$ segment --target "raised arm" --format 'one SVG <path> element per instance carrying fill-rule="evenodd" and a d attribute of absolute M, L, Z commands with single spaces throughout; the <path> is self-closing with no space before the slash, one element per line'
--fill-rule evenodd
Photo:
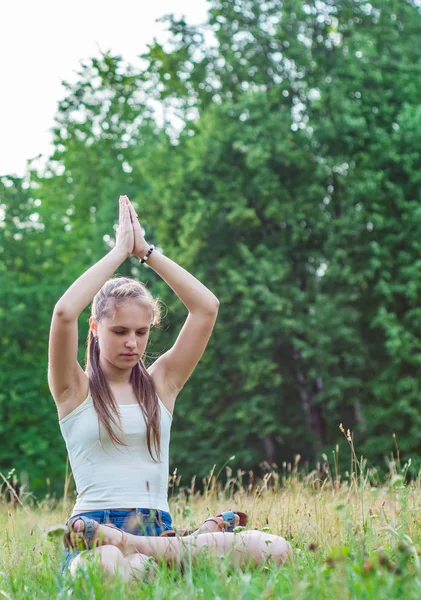
<path fill-rule="evenodd" d="M 166 407 L 172 410 L 177 395 L 193 371 L 203 354 L 207 345 L 217 317 L 219 302 L 215 295 L 192 275 L 169 258 L 154 250 L 148 258 L 147 263 L 171 288 L 188 310 L 188 316 L 172 348 L 156 360 L 149 370 L 158 388 L 163 385 L 166 392 Z M 140 258 L 145 256 L 150 246 L 145 240 L 135 212 L 133 206 L 129 203 L 134 233 L 134 254 Z"/>
<path fill-rule="evenodd" d="M 110 252 L 78 278 L 58 301 L 54 309 L 50 331 L 49 352 L 48 380 L 51 392 L 58 405 L 67 400 L 85 385 L 87 387 L 87 378 L 77 360 L 78 340 L 78 318 L 104 284 L 132 252 L 134 243 L 133 228 L 131 224 L 129 210 L 126 202 L 120 198 L 119 228 L 118 226 L 116 245 Z"/>

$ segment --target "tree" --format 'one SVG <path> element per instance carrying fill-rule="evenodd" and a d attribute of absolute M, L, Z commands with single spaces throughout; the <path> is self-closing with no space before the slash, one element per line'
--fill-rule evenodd
<path fill-rule="evenodd" d="M 154 42 L 145 56 L 145 69 L 138 72 L 124 68 L 120 58 L 108 55 L 87 62 L 59 108 L 55 133 L 55 152 L 44 171 L 32 171 L 27 191 L 20 182 L 7 180 L 1 192 L 10 204 L 4 227 L 10 234 L 5 247 L 8 286 L 15 290 L 7 301 L 18 307 L 23 289 L 12 282 L 28 277 L 34 297 L 40 297 L 40 323 L 33 348 L 46 336 L 52 307 L 65 288 L 111 245 L 115 200 L 125 192 L 135 201 L 147 237 L 202 280 L 221 300 L 220 314 L 209 348 L 179 399 L 173 433 L 172 460 L 184 477 L 205 475 L 214 463 L 221 464 L 235 453 L 237 466 L 254 470 L 264 458 L 268 463 L 290 460 L 296 452 L 311 461 L 338 441 L 340 423 L 355 430 L 357 446 L 378 462 L 388 449 L 394 431 L 404 452 L 420 453 L 418 412 L 420 349 L 418 326 L 420 198 L 418 167 L 420 151 L 420 12 L 416 2 L 337 0 L 316 3 L 299 0 L 212 0 L 207 25 L 201 30 L 173 18 L 168 21 L 172 36 L 169 48 Z M 150 271 L 127 261 L 122 272 L 143 278 L 168 306 L 164 329 L 155 335 L 150 355 L 169 348 L 185 317 L 185 310 L 169 289 Z M 40 251 L 45 278 L 37 281 L 26 265 L 15 265 L 16 257 Z M 33 201 L 38 203 L 40 229 L 16 223 L 32 223 Z M 16 395 L 17 381 L 8 372 L 3 387 Z M 11 346 L 4 349 L 8 361 L 17 359 Z M 25 447 L 22 466 L 31 454 Z M 158 126 L 157 106 L 164 115 Z"/>
<path fill-rule="evenodd" d="M 57 265 L 54 259 L 55 239 L 45 233 L 45 227 L 40 218 L 40 201 L 32 196 L 26 183 L 19 178 L 3 177 L 0 183 L 1 214 L 0 218 L 1 234 L 0 250 L 2 258 L 0 265 L 0 327 L 2 334 L 0 341 L 0 353 L 2 357 L 2 368 L 0 372 L 0 431 L 2 439 L 8 441 L 0 446 L 0 470 L 6 475 L 11 468 L 15 468 L 20 481 L 30 481 L 31 489 L 36 489 L 48 478 L 63 478 L 65 453 L 55 433 L 57 416 L 48 389 L 46 374 L 48 332 L 50 316 L 56 292 Z"/>
<path fill-rule="evenodd" d="M 210 50 L 202 47 L 202 36 L 182 20 L 169 19 L 174 44 L 170 52 L 152 46 L 150 73 L 160 81 L 164 102 L 176 97 L 179 110 L 181 84 L 186 136 L 180 164 L 187 165 L 169 192 L 181 214 L 195 205 L 196 218 L 184 216 L 190 238 L 197 227 L 202 245 L 213 248 L 207 257 L 196 242 L 190 246 L 190 263 L 207 265 L 202 279 L 218 287 L 226 283 L 217 267 L 234 264 L 241 247 L 232 247 L 236 239 L 265 257 L 277 250 L 284 269 L 292 273 L 279 297 L 292 296 L 291 322 L 278 322 L 288 349 L 281 356 L 279 395 L 295 402 L 313 442 L 311 456 L 324 445 L 336 442 L 335 427 L 343 420 L 357 428 L 358 439 L 367 439 L 363 447 L 376 460 L 384 454 L 393 431 L 414 433 L 404 441 L 405 450 L 419 452 L 417 408 L 419 337 L 416 332 L 418 281 L 418 177 L 414 165 L 420 153 L 416 135 L 418 110 L 409 100 L 419 97 L 419 50 L 420 11 L 414 3 L 388 1 L 366 4 L 349 0 L 322 3 L 233 1 L 212 2 L 209 23 L 217 42 Z M 264 407 L 269 408 L 273 429 L 283 435 L 283 422 L 293 423 L 281 404 L 282 421 L 265 387 L 267 372 L 258 378 Z M 224 346 L 231 357 L 244 317 L 234 295 L 233 308 L 238 320 L 230 316 L 223 326 L 229 337 Z M 285 438 L 287 453 L 302 445 L 302 430 L 291 427 Z M 241 383 L 245 385 L 254 368 L 245 360 Z M 238 361 L 227 369 L 228 382 L 240 368 Z M 265 216 L 267 193 L 274 200 L 269 217 Z M 252 265 L 243 258 L 236 277 Z M 268 347 L 276 353 L 277 346 L 269 334 Z M 254 464 L 258 454 L 245 444 Z M 245 397 L 237 386 L 234 403 Z M 242 435 L 233 435 L 231 446 L 239 444 Z M 253 400 L 244 400 L 248 417 Z M 286 123 L 285 130 L 275 121 L 276 115 Z M 411 139 L 410 153 L 401 141 Z M 272 290 L 269 277 L 261 288 Z M 265 439 L 265 430 L 260 427 L 257 438 Z M 201 119 L 194 123 L 193 105 Z M 265 445 L 274 456 L 273 441 Z M 214 245 L 212 233 L 217 231 L 218 243 Z M 284 229 L 291 235 L 287 247 Z M 259 245 L 258 230 L 266 242 Z M 180 233 L 180 245 L 188 235 Z M 245 425 L 242 434 L 250 431 L 250 425 Z M 241 128 L 232 124 L 240 118 Z M 226 328 L 236 322 L 235 331 Z M 381 409 L 386 408 L 387 424 Z M 213 105 L 221 104 L 219 114 Z"/>

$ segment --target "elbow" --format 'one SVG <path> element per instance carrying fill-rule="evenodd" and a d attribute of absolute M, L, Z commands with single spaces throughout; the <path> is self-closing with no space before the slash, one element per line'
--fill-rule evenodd
<path fill-rule="evenodd" d="M 77 319 L 78 315 L 73 314 L 75 312 L 70 310 L 68 306 L 65 305 L 59 301 L 54 307 L 53 316 L 58 319 L 62 321 L 70 321 L 76 319 Z"/>
<path fill-rule="evenodd" d="M 220 303 L 217 297 L 212 294 L 212 298 L 210 300 L 207 312 L 209 315 L 213 315 L 216 316 L 218 312 L 220 304 Z"/>
<path fill-rule="evenodd" d="M 216 296 L 211 292 L 210 295 L 205 298 L 200 299 L 196 306 L 192 307 L 188 307 L 189 313 L 204 317 L 215 319 L 218 313 L 220 303 Z"/>

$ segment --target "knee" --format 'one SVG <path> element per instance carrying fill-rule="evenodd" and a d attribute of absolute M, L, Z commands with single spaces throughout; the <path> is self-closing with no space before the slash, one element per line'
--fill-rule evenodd
<path fill-rule="evenodd" d="M 278 564 L 282 564 L 287 561 L 291 561 L 293 558 L 293 551 L 291 546 L 290 543 L 283 538 L 281 538 L 280 545 L 280 549 L 278 554 L 277 559 Z"/>
<path fill-rule="evenodd" d="M 115 575 L 115 570 L 123 565 L 126 561 L 121 551 L 117 547 L 110 545 L 105 545 L 100 547 L 99 551 L 100 557 L 100 563 L 103 570 L 111 574 L 111 575 Z"/>
<path fill-rule="evenodd" d="M 75 557 L 70 564 L 69 571 L 73 578 L 76 574 L 77 569 L 85 564 L 85 557 L 83 553 Z"/>
<path fill-rule="evenodd" d="M 250 555 L 259 562 L 274 562 L 279 565 L 293 558 L 293 552 L 291 546 L 288 541 L 278 535 L 268 534 L 257 531 L 250 531 L 250 537 L 251 541 L 250 548 Z"/>
<path fill-rule="evenodd" d="M 106 545 L 84 552 L 77 556 L 70 564 L 70 572 L 72 576 L 75 576 L 76 572 L 79 568 L 85 568 L 93 562 L 99 561 L 102 570 L 114 576 L 117 568 L 124 571 L 127 562 L 121 551 L 117 547 L 110 545 Z"/>
<path fill-rule="evenodd" d="M 293 551 L 290 543 L 283 538 L 277 535 L 277 539 L 273 540 L 269 547 L 264 554 L 266 554 L 266 559 L 273 560 L 276 564 L 281 565 L 287 561 L 293 560 Z"/>

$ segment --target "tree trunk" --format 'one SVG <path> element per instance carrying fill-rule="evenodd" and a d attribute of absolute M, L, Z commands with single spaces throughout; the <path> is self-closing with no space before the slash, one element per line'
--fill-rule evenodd
<path fill-rule="evenodd" d="M 304 413 L 306 418 L 307 426 L 312 438 L 312 453 L 314 457 L 321 452 L 324 444 L 324 434 L 325 428 L 321 405 L 312 405 L 312 399 L 313 395 L 308 392 L 309 386 L 307 382 L 304 370 L 300 364 L 300 355 L 297 349 L 293 347 L 293 357 L 295 364 L 295 377 Z M 316 384 L 316 393 L 322 390 L 317 386 L 322 385 L 321 378 L 318 378 Z"/>
<path fill-rule="evenodd" d="M 268 435 L 263 438 L 264 449 L 264 453 L 265 461 L 271 465 L 276 462 L 276 449 L 274 440 L 272 435 Z"/>

